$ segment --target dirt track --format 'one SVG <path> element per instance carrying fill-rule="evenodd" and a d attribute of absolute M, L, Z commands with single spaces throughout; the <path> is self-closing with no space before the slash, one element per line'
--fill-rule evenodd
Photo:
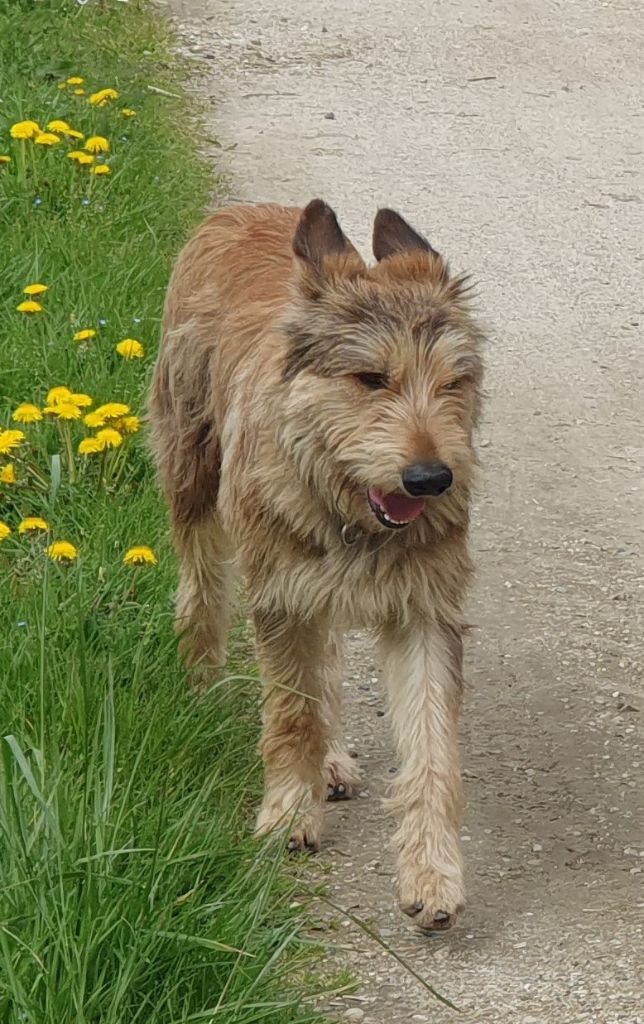
<path fill-rule="evenodd" d="M 393 765 L 369 638 L 354 638 L 347 677 L 348 731 L 365 772 L 364 798 L 331 810 L 325 854 L 334 900 L 377 927 L 386 942 L 465 1011 L 459 1016 L 438 1006 L 392 959 L 352 925 L 333 936 L 337 967 L 347 965 L 364 979 L 362 990 L 333 1009 L 365 1024 L 460 1020 L 472 1024 L 641 1024 L 644 1020 L 644 788 L 642 636 L 644 481 L 642 290 L 644 214 L 641 64 L 644 8 L 637 2 L 456 0 L 330 0 L 313 6 L 309 0 L 171 0 L 188 51 L 195 59 L 195 89 L 212 100 L 212 134 L 232 149 L 226 159 L 235 198 L 303 203 L 318 194 L 335 206 L 347 231 L 365 252 L 376 206 L 394 205 L 478 283 L 479 305 L 490 331 L 487 411 L 480 439 L 484 473 L 473 529 L 480 574 L 470 605 L 469 682 L 462 738 L 468 805 L 463 837 L 468 869 L 469 908 L 455 931 L 432 941 L 415 934 L 395 908 L 391 859 L 378 797 Z"/>

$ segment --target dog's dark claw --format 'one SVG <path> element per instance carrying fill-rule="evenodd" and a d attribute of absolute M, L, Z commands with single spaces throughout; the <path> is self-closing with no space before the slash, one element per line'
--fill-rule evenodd
<path fill-rule="evenodd" d="M 301 840 L 296 837 L 291 837 L 288 843 L 287 848 L 288 852 L 292 854 L 297 853 L 317 853 L 320 848 L 319 842 L 309 839 L 306 835 Z"/>
<path fill-rule="evenodd" d="M 450 928 L 452 923 L 452 916 L 444 911 L 440 910 L 435 912 L 433 919 L 431 924 L 423 924 L 421 927 L 423 932 L 430 935 Z M 424 910 L 425 906 L 423 900 L 418 900 L 413 903 L 402 908 L 404 913 L 409 917 L 414 918 Z"/>
<path fill-rule="evenodd" d="M 327 801 L 341 801 L 349 799 L 349 796 L 345 785 L 341 783 L 334 785 L 329 785 L 327 788 Z"/>
<path fill-rule="evenodd" d="M 410 917 L 414 917 L 424 909 L 424 902 L 421 900 L 417 900 L 412 904 L 402 908 L 404 913 Z"/>
<path fill-rule="evenodd" d="M 440 932 L 448 930 L 452 927 L 453 919 L 449 913 L 442 911 L 437 911 L 434 915 L 432 923 L 422 927 L 422 931 L 429 936 L 435 935 Z"/>

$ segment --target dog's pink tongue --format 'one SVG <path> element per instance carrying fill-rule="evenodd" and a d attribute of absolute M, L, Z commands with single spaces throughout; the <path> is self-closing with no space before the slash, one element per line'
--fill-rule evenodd
<path fill-rule="evenodd" d="M 373 501 L 392 519 L 397 522 L 410 522 L 416 518 L 422 513 L 425 503 L 423 498 L 415 498 L 396 492 L 385 494 L 378 489 L 372 488 L 369 493 Z"/>

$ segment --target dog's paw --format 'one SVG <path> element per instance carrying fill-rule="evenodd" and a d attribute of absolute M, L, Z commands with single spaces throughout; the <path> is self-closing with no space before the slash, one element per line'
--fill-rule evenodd
<path fill-rule="evenodd" d="M 184 643 L 181 647 L 186 662 L 188 686 L 195 695 L 203 695 L 209 692 L 219 681 L 224 673 L 226 662 L 226 650 L 211 650 L 202 653 L 197 657 L 192 649 Z"/>
<path fill-rule="evenodd" d="M 320 848 L 322 825 L 322 813 L 316 808 L 304 813 L 295 813 L 291 810 L 285 809 L 282 803 L 265 801 L 259 813 L 255 830 L 256 836 L 263 836 L 276 831 L 283 831 L 288 835 L 287 846 L 289 852 L 307 851 L 316 853 Z"/>
<path fill-rule="evenodd" d="M 412 919 L 415 925 L 425 932 L 443 931 L 451 928 L 465 904 L 465 894 L 461 875 L 447 875 L 428 867 L 418 866 L 409 868 L 401 868 L 400 883 L 400 906 L 403 912 Z"/>
<path fill-rule="evenodd" d="M 187 679 L 190 690 L 197 696 L 202 696 L 206 694 L 216 685 L 221 671 L 221 667 L 217 667 L 207 664 L 201 663 L 188 669 Z"/>
<path fill-rule="evenodd" d="M 321 823 L 311 816 L 306 816 L 294 824 L 291 830 L 288 842 L 288 849 L 289 853 L 306 852 L 315 853 L 319 851 L 321 840 Z"/>
<path fill-rule="evenodd" d="M 329 754 L 325 762 L 325 769 L 327 781 L 327 801 L 340 801 L 349 799 L 354 796 L 359 788 L 362 774 L 355 760 L 345 751 L 335 751 Z"/>

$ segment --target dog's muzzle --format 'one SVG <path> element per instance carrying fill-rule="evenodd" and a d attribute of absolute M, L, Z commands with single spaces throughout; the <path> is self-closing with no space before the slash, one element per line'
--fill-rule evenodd
<path fill-rule="evenodd" d="M 381 489 L 373 487 L 368 489 L 367 496 L 369 504 L 377 520 L 388 529 L 401 529 L 407 526 L 421 515 L 425 507 L 425 498 L 436 497 L 445 492 L 453 482 L 452 470 L 445 464 L 437 460 L 412 464 L 403 471 L 401 479 L 405 493 L 398 491 L 386 493 Z"/>
<path fill-rule="evenodd" d="M 421 515 L 425 506 L 425 499 L 411 497 L 399 492 L 385 493 L 377 488 L 369 488 L 367 496 L 370 507 L 378 521 L 384 526 L 390 529 L 401 529 L 405 527 Z"/>

